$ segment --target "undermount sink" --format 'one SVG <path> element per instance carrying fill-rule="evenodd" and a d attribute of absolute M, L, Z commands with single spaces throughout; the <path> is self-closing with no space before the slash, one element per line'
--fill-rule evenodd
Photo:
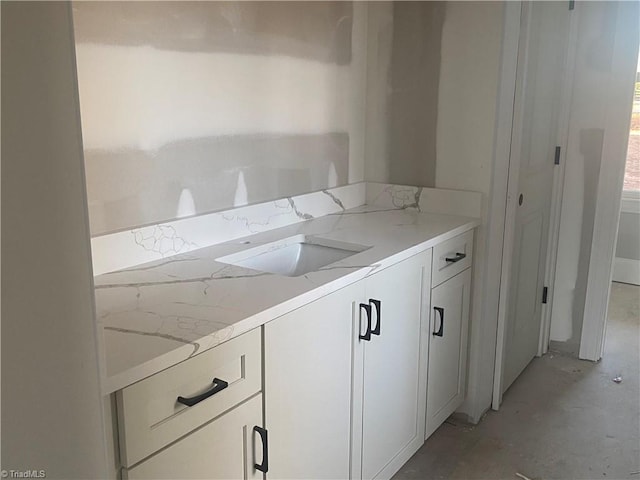
<path fill-rule="evenodd" d="M 292 237 L 216 259 L 219 262 L 239 266 L 259 271 L 294 277 L 318 270 L 318 269 L 371 248 L 370 246 L 366 246 L 327 239 L 315 236 L 297 235 Z"/>

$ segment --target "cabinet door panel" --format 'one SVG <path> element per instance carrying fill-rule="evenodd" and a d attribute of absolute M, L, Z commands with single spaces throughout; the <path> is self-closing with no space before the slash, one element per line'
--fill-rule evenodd
<path fill-rule="evenodd" d="M 265 422 L 269 432 L 270 452 L 270 469 L 267 477 L 274 479 L 300 479 L 304 478 L 323 479 L 349 479 L 351 395 L 351 360 L 352 316 L 357 300 L 363 297 L 363 284 L 359 282 L 320 299 L 306 306 L 276 319 L 265 326 Z"/>
<path fill-rule="evenodd" d="M 464 400 L 464 391 L 466 364 L 466 341 L 468 326 L 470 285 L 471 281 L 471 270 L 467 269 L 433 289 L 431 300 L 432 304 L 430 326 L 427 407 L 427 417 L 426 434 L 427 438 Z"/>
<path fill-rule="evenodd" d="M 364 342 L 362 419 L 362 478 L 388 478 L 417 450 L 424 440 L 421 425 L 420 405 L 424 406 L 424 397 L 419 390 L 421 314 L 421 294 L 423 275 L 430 276 L 431 262 L 431 250 L 402 262 L 368 278 L 366 285 L 366 299 L 381 300 L 381 315 L 378 321 L 374 304 L 372 323 L 375 331 L 380 321 L 380 334 L 372 336 L 370 341 Z"/>
<path fill-rule="evenodd" d="M 262 395 L 259 394 L 208 424 L 197 430 L 137 465 L 123 472 L 123 478 L 132 480 L 157 479 L 261 479 L 263 474 L 254 468 L 254 463 L 262 463 L 262 447 L 259 436 L 253 432 L 253 426 L 262 426 Z"/>

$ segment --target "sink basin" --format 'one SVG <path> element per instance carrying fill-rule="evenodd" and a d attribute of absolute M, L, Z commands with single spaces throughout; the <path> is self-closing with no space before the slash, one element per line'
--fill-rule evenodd
<path fill-rule="evenodd" d="M 366 250 L 371 247 L 327 239 L 319 237 L 303 235 L 297 235 L 292 237 L 216 259 L 219 262 L 239 266 L 259 271 L 294 277 L 306 274 L 333 263 Z"/>

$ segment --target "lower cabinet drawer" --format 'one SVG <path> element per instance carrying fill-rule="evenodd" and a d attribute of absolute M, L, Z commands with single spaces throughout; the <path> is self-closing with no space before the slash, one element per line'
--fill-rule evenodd
<path fill-rule="evenodd" d="M 222 414 L 262 390 L 262 351 L 260 327 L 117 392 L 117 407 L 121 462 L 124 467 L 131 467 L 148 456 Z M 191 403 L 191 407 L 182 402 Z"/>
<path fill-rule="evenodd" d="M 123 470 L 123 480 L 160 479 L 262 479 L 262 472 L 255 468 L 255 464 L 263 465 L 264 446 L 260 435 L 254 431 L 254 426 L 262 427 L 262 394 L 259 394 L 212 422 L 202 427 L 132 468 Z"/>

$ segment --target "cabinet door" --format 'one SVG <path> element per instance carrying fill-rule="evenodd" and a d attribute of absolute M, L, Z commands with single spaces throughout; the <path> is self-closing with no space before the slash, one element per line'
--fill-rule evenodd
<path fill-rule="evenodd" d="M 253 467 L 255 463 L 262 463 L 263 447 L 259 434 L 253 432 L 253 426 L 262 426 L 262 395 L 258 394 L 249 400 L 135 466 L 123 472 L 123 479 L 260 479 L 264 475 Z"/>
<path fill-rule="evenodd" d="M 429 344 L 426 438 L 434 432 L 441 423 L 459 407 L 464 398 L 466 366 L 466 351 L 469 311 L 469 299 L 471 279 L 471 269 L 467 269 L 433 289 L 431 299 L 432 306 L 431 311 Z"/>
<path fill-rule="evenodd" d="M 359 282 L 267 323 L 264 328 L 265 361 L 265 421 L 269 432 L 270 460 L 268 477 L 272 479 L 344 479 L 349 478 L 351 397 L 352 319 L 356 301 L 363 297 L 363 283 Z"/>
<path fill-rule="evenodd" d="M 372 333 L 370 341 L 359 341 L 362 350 L 362 402 L 361 477 L 366 479 L 381 478 L 390 478 L 424 442 L 424 389 L 420 389 L 421 313 L 421 294 L 423 283 L 430 289 L 431 254 L 430 250 L 382 271 L 368 278 L 365 285 L 366 301 L 372 305 Z M 380 313 L 377 308 L 376 300 L 380 301 Z"/>

